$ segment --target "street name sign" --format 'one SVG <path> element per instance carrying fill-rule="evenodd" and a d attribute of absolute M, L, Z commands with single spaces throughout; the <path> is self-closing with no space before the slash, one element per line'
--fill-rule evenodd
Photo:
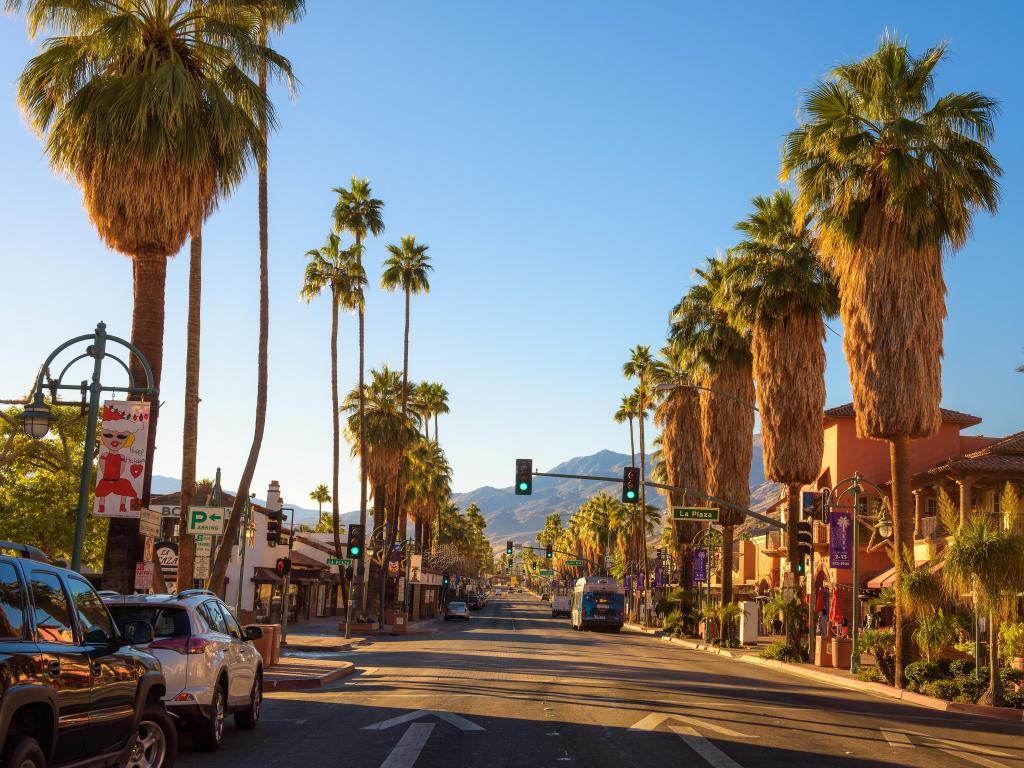
<path fill-rule="evenodd" d="M 191 534 L 208 533 L 216 535 L 222 534 L 224 526 L 224 519 L 227 509 L 219 507 L 193 507 L 189 508 L 188 524 L 187 533 Z"/>
<path fill-rule="evenodd" d="M 539 575 L 548 577 L 553 576 L 554 573 L 552 569 L 539 569 Z"/>
<path fill-rule="evenodd" d="M 332 566 L 348 566 L 352 564 L 352 560 L 347 558 L 342 558 L 328 557 L 326 561 L 327 565 Z"/>
<path fill-rule="evenodd" d="M 144 508 L 140 510 L 140 522 L 139 529 L 140 535 L 155 538 L 159 536 L 162 517 L 160 511 Z"/>
<path fill-rule="evenodd" d="M 152 562 L 136 562 L 134 585 L 134 589 L 148 590 L 152 587 L 154 567 Z"/>
<path fill-rule="evenodd" d="M 719 511 L 717 508 L 703 507 L 682 507 L 678 508 L 673 508 L 673 519 L 680 520 L 698 520 L 715 522 L 719 520 Z"/>
<path fill-rule="evenodd" d="M 585 564 L 583 560 L 575 559 L 566 560 L 566 565 L 572 567 L 581 567 Z"/>

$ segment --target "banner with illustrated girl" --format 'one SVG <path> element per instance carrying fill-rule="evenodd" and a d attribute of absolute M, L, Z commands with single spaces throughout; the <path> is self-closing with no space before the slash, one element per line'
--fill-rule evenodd
<path fill-rule="evenodd" d="M 150 403 L 141 401 L 104 401 L 100 431 L 100 445 L 93 515 L 104 517 L 138 518 L 140 514 L 143 479 L 150 417 Z"/>

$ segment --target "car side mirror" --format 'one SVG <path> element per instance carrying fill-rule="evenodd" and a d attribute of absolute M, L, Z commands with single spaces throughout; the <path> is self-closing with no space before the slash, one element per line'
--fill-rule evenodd
<path fill-rule="evenodd" d="M 245 633 L 245 640 L 250 641 L 260 640 L 263 636 L 263 629 L 257 626 L 247 626 L 244 631 Z"/>
<path fill-rule="evenodd" d="M 122 635 L 129 645 L 148 645 L 153 641 L 155 634 L 153 626 L 150 622 L 143 620 L 126 621 L 122 627 Z"/>

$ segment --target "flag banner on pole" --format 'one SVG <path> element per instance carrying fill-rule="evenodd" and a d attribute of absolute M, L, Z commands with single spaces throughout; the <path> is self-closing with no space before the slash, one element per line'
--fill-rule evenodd
<path fill-rule="evenodd" d="M 829 563 L 832 568 L 843 569 L 852 569 L 852 553 L 853 512 L 849 510 L 833 510 L 830 515 L 829 524 Z"/>
<path fill-rule="evenodd" d="M 660 589 L 664 587 L 664 570 L 663 565 L 659 564 L 655 566 L 654 577 L 654 586 L 656 589 Z"/>
<path fill-rule="evenodd" d="M 632 591 L 631 577 L 629 574 L 625 574 L 624 579 L 624 591 L 628 593 Z"/>
<path fill-rule="evenodd" d="M 140 518 L 141 501 L 150 416 L 150 403 L 141 401 L 104 401 L 99 432 L 100 441 L 93 515 L 103 517 Z"/>
<path fill-rule="evenodd" d="M 645 573 L 641 571 L 636 574 L 637 591 L 643 592 L 645 589 Z"/>
<path fill-rule="evenodd" d="M 705 582 L 707 581 L 707 571 L 708 549 L 698 549 L 694 552 L 692 568 L 692 580 L 694 584 Z"/>

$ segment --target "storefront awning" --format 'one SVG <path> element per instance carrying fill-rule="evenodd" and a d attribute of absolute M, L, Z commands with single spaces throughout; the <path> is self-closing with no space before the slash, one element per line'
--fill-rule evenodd
<path fill-rule="evenodd" d="M 869 589 L 881 589 L 895 586 L 896 568 L 895 566 L 870 579 L 865 586 Z M 940 562 L 932 566 L 931 572 L 935 573 L 942 569 L 943 564 Z M 917 567 L 924 565 L 929 561 L 922 560 L 915 563 Z"/>
<path fill-rule="evenodd" d="M 258 584 L 279 584 L 283 581 L 271 568 L 263 567 L 255 567 L 253 576 L 251 582 Z"/>

